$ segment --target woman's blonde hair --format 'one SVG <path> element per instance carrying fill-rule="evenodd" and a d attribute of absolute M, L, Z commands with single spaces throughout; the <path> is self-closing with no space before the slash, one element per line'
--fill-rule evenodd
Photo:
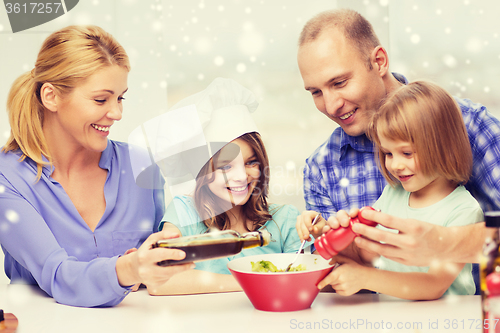
<path fill-rule="evenodd" d="M 247 231 L 255 231 L 273 217 L 269 212 L 267 200 L 269 181 L 269 163 L 267 154 L 259 133 L 253 132 L 244 134 L 238 138 L 249 144 L 252 149 L 259 164 L 259 169 L 260 173 L 258 181 L 248 201 L 242 207 L 242 212 L 245 218 L 253 222 L 253 229 Z M 221 230 L 225 230 L 230 228 L 230 223 L 229 218 L 226 212 L 216 215 L 221 211 L 217 199 L 207 185 L 215 179 L 214 171 L 216 170 L 217 161 L 220 151 L 214 155 L 200 171 L 196 184 L 194 196 L 195 205 L 198 212 L 204 223 L 208 228 L 215 227 Z"/>
<path fill-rule="evenodd" d="M 46 141 L 42 130 L 44 109 L 40 96 L 40 89 L 44 83 L 51 83 L 55 88 L 57 93 L 63 96 L 71 92 L 76 86 L 99 70 L 112 65 L 116 65 L 130 70 L 129 59 L 123 47 L 108 33 L 98 26 L 69 26 L 53 33 L 45 40 L 39 52 L 34 69 L 20 76 L 13 84 L 8 95 L 7 108 L 11 130 L 10 136 L 2 151 L 7 152 L 20 149 L 22 153 L 21 161 L 28 157 L 37 163 L 37 179 L 41 178 L 42 168 L 48 163 L 43 160 L 43 156 L 50 162 L 50 156 Z"/>
<path fill-rule="evenodd" d="M 389 183 L 394 186 L 398 182 L 388 171 L 385 165 L 385 154 L 380 149 L 380 136 L 392 140 L 410 142 L 416 154 L 418 166 L 424 175 L 438 175 L 457 184 L 463 184 L 467 182 L 471 174 L 472 166 L 472 153 L 467 133 L 459 106 L 450 94 L 435 84 L 423 81 L 416 81 L 399 88 L 392 92 L 383 103 L 378 112 L 374 114 L 367 134 L 377 147 L 381 171 Z"/>

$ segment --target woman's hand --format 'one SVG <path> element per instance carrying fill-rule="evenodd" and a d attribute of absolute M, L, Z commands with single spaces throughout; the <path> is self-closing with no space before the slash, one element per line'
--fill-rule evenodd
<path fill-rule="evenodd" d="M 136 283 L 136 284 L 132 286 L 131 291 L 134 292 L 138 290 L 141 284 L 142 283 Z M 133 248 L 128 250 L 123 254 L 126 255 L 137 251 L 137 248 Z"/>
<path fill-rule="evenodd" d="M 142 283 L 149 286 L 160 285 L 166 282 L 172 276 L 178 273 L 195 267 L 194 263 L 190 263 L 165 267 L 158 266 L 157 263 L 164 260 L 180 260 L 185 257 L 185 253 L 181 250 L 161 248 L 152 248 L 152 245 L 159 240 L 179 237 L 181 235 L 176 231 L 167 229 L 157 233 L 150 235 L 137 251 L 133 251 L 117 259 L 116 270 L 119 283 L 123 286 L 130 286 L 138 283 Z"/>

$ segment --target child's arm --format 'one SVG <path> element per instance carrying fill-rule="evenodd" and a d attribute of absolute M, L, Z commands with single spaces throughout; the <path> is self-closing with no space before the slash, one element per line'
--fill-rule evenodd
<path fill-rule="evenodd" d="M 380 258 L 380 255 L 376 253 L 363 249 L 359 248 L 355 243 L 356 242 L 352 242 L 349 247 L 352 247 L 353 251 L 356 253 L 359 258 L 359 260 L 357 260 L 358 263 L 369 266 L 374 266 L 373 263 L 376 259 Z"/>
<path fill-rule="evenodd" d="M 182 234 L 182 233 L 178 227 L 174 224 L 170 222 L 165 221 L 161 230 L 165 230 L 167 229 L 172 230 L 178 232 L 181 236 Z"/>
<path fill-rule="evenodd" d="M 351 244 L 350 244 L 336 256 L 332 258 L 332 262 L 337 262 L 337 259 L 341 256 L 346 257 L 352 260 L 358 264 L 365 266 L 373 266 L 372 263 L 375 258 L 367 255 L 372 252 L 365 251 L 357 247 L 353 241 Z M 373 257 L 377 256 L 375 253 Z"/>
<path fill-rule="evenodd" d="M 396 272 L 381 270 L 371 267 L 362 266 L 350 259 L 343 256 L 338 256 L 334 258 L 341 265 L 335 269 L 324 279 L 317 285 L 320 290 L 328 284 L 331 284 L 338 294 L 345 296 L 351 295 L 362 289 L 366 289 L 396 297 L 412 300 L 432 300 L 441 297 L 453 282 L 465 264 L 443 263 L 438 263 L 430 267 L 428 273 L 412 272 Z"/>
<path fill-rule="evenodd" d="M 220 274 L 198 270 L 190 270 L 179 273 L 175 275 L 165 283 L 159 286 L 147 286 L 147 289 L 150 295 L 169 295 L 192 294 L 206 293 L 225 292 L 241 291 L 242 289 L 239 284 L 233 276 L 228 274 Z"/>

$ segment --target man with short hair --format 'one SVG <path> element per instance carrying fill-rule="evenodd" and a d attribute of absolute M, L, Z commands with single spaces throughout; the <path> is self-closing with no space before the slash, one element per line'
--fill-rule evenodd
<path fill-rule="evenodd" d="M 336 215 L 339 210 L 347 211 L 373 204 L 381 194 L 386 182 L 376 163 L 373 144 L 365 135 L 372 114 L 376 112 L 387 94 L 399 86 L 408 82 L 404 76 L 389 71 L 389 60 L 387 52 L 381 45 L 370 23 L 357 12 L 347 9 L 322 12 L 306 23 L 299 39 L 298 62 L 305 89 L 310 92 L 317 108 L 329 118 L 340 125 L 331 135 L 306 161 L 304 172 L 304 191 L 307 211 L 298 218 L 297 226 L 302 238 L 308 238 L 311 230 L 311 221 L 318 211 L 325 218 Z M 420 221 L 402 219 L 379 212 L 366 211 L 362 217 L 373 220 L 389 228 L 397 229 L 400 233 L 393 233 L 359 224 L 354 225 L 354 231 L 365 237 L 356 237 L 356 244 L 361 248 L 375 252 L 395 261 L 409 265 L 426 266 L 434 259 L 461 263 L 478 262 L 485 234 L 484 223 L 448 228 Z M 461 109 L 473 152 L 474 164 L 471 177 L 466 187 L 482 205 L 483 209 L 500 209 L 500 122 L 489 113 L 485 107 L 465 99 L 455 98 Z M 348 214 L 338 213 L 337 218 L 341 226 L 348 226 Z M 301 223 L 306 228 L 302 234 L 299 227 Z"/>

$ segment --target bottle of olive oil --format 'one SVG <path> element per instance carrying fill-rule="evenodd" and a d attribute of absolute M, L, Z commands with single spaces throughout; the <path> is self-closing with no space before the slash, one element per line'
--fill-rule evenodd
<path fill-rule="evenodd" d="M 499 250 L 500 242 L 500 210 L 493 212 L 487 212 L 484 214 L 485 218 L 486 227 L 493 230 L 486 238 L 483 248 L 483 252 L 480 264 L 480 276 L 483 322 L 483 332 L 487 333 L 500 332 L 500 254 Z"/>
<path fill-rule="evenodd" d="M 226 230 L 224 231 L 219 231 L 198 235 L 175 238 L 171 239 L 161 240 L 154 244 L 152 248 L 162 247 L 182 250 L 186 253 L 186 257 L 181 260 L 167 260 L 159 262 L 158 265 L 165 266 L 180 264 L 236 255 L 244 249 L 268 245 L 271 239 L 271 234 L 266 230 L 260 230 L 246 233 L 241 235 L 237 232 L 232 230 Z"/>

